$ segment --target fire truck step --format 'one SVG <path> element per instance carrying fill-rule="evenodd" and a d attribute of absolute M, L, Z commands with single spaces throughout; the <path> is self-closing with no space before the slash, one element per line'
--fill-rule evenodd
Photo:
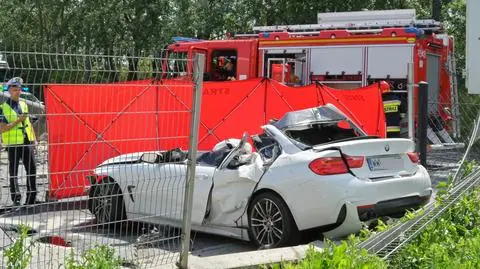
<path fill-rule="evenodd" d="M 427 137 L 430 143 L 429 148 L 430 146 L 430 150 L 435 150 L 433 151 L 442 150 L 461 149 L 465 148 L 465 144 L 464 143 L 460 143 L 454 142 L 450 135 L 446 132 L 445 128 L 440 131 L 434 132 L 430 126 L 429 126 L 427 130 Z M 439 137 L 440 135 L 441 139 Z M 443 140 L 444 142 L 441 141 Z"/>
<path fill-rule="evenodd" d="M 440 145 L 442 144 L 442 142 L 435 133 L 430 126 L 429 126 L 427 130 L 427 137 L 431 144 Z"/>
<path fill-rule="evenodd" d="M 445 129 L 443 129 L 441 130 L 436 132 L 437 136 L 442 140 L 443 140 L 444 143 L 455 143 L 451 137 L 450 136 Z"/>

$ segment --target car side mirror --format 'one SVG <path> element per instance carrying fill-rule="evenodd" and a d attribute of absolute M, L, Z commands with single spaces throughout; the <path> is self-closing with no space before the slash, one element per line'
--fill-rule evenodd
<path fill-rule="evenodd" d="M 157 153 L 151 152 L 146 152 L 148 153 L 143 153 L 140 159 L 142 162 L 149 163 L 159 163 L 160 161 L 161 156 Z"/>

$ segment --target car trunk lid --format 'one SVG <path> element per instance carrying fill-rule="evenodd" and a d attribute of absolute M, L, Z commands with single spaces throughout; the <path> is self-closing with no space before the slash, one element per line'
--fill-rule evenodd
<path fill-rule="evenodd" d="M 351 172 L 356 176 L 360 178 L 368 178 L 374 180 L 379 180 L 394 177 L 410 175 L 416 172 L 418 168 L 414 153 L 414 144 L 411 140 L 405 139 L 369 139 L 361 140 L 356 139 L 348 141 L 313 146 L 313 151 L 320 151 L 332 149 L 337 149 L 342 153 L 347 163 L 351 163 L 352 158 L 356 160 L 364 158 L 362 163 L 356 162 L 354 167 L 349 167 Z"/>

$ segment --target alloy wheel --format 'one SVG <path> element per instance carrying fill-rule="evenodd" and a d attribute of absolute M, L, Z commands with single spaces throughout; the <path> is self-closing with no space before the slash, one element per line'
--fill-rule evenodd
<path fill-rule="evenodd" d="M 284 237 L 284 229 L 283 218 L 282 213 L 279 207 L 271 200 L 266 198 L 259 201 L 254 205 L 251 216 L 251 221 L 252 231 L 255 238 L 260 245 L 267 247 L 275 245 Z"/>

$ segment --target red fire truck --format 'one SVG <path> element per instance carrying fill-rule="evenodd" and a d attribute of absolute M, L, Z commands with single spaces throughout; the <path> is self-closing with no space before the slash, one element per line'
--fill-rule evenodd
<path fill-rule="evenodd" d="M 274 79 L 293 86 L 299 86 L 319 82 L 335 88 L 346 89 L 362 87 L 380 80 L 388 80 L 393 88 L 406 103 L 408 72 L 408 64 L 413 63 L 413 83 L 424 81 L 429 82 L 429 115 L 435 121 L 439 121 L 456 137 L 459 131 L 454 49 L 453 37 L 444 34 L 442 23 L 431 20 L 418 20 L 414 10 L 387 10 L 329 13 L 318 13 L 318 24 L 304 25 L 262 26 L 253 28 L 253 33 L 235 35 L 223 40 L 203 40 L 184 38 L 176 39 L 174 43 L 168 46 L 169 68 L 176 73 L 184 71 L 188 72 L 191 67 L 186 64 L 181 64 L 172 59 L 191 58 L 195 52 L 201 52 L 206 54 L 205 74 L 204 79 L 208 81 L 221 81 L 233 76 L 237 81 L 261 77 Z M 444 137 L 446 131 L 433 137 L 438 128 L 431 124 L 435 132 L 429 132 L 430 143 L 452 143 L 451 137 Z M 227 62 L 231 63 L 228 71 L 224 69 Z"/>

